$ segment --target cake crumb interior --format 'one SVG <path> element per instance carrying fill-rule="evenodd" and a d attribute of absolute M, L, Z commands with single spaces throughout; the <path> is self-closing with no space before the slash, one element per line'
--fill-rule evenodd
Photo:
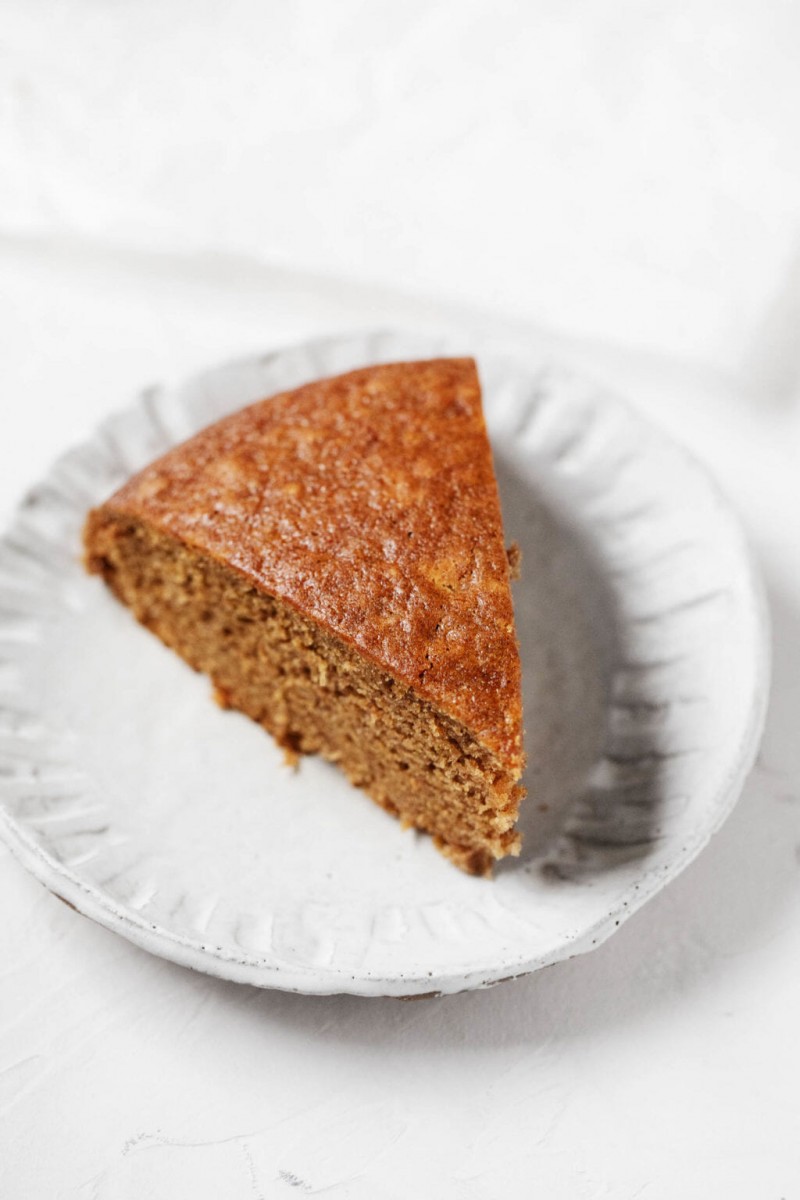
<path fill-rule="evenodd" d="M 241 575 L 136 519 L 97 510 L 90 515 L 85 534 L 88 568 L 99 574 L 142 623 L 197 670 L 210 675 L 220 704 L 243 712 L 263 726 L 291 756 L 318 753 L 341 768 L 349 780 L 400 821 L 432 835 L 437 847 L 458 866 L 472 874 L 490 875 L 495 859 L 519 853 L 520 839 L 514 827 L 523 790 L 496 754 L 476 740 L 469 730 L 361 655 L 358 651 L 279 600 L 253 588 Z"/>

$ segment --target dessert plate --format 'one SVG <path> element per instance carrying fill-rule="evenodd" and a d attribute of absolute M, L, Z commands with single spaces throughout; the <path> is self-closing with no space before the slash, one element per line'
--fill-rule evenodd
<path fill-rule="evenodd" d="M 150 390 L 65 457 L 27 495 L 0 549 L 0 831 L 13 852 L 39 880 L 83 913 L 157 955 L 227 979 L 302 992 L 401 995 L 460 991 L 522 974 L 597 946 L 700 851 L 734 804 L 757 749 L 768 689 L 767 629 L 762 593 L 736 519 L 699 465 L 625 403 L 538 357 L 507 359 L 458 342 L 382 333 L 319 341 L 221 367 L 174 389 Z M 493 881 L 466 877 L 444 860 L 425 837 L 405 831 L 325 762 L 307 758 L 293 771 L 269 737 L 245 718 L 212 704 L 209 684 L 146 633 L 80 564 L 80 532 L 85 513 L 139 467 L 214 419 L 270 393 L 365 364 L 451 354 L 477 353 L 509 541 L 520 543 L 524 566 L 514 594 L 523 662 L 529 797 L 523 805 L 523 856 L 499 865 Z"/>

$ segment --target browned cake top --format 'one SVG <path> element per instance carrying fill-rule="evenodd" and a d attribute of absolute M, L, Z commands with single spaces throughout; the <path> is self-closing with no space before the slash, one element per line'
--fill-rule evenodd
<path fill-rule="evenodd" d="M 252 405 L 206 429 L 134 476 L 104 507 L 140 519 L 237 570 L 254 585 L 313 618 L 472 730 L 483 743 L 512 762 L 522 758 L 520 672 L 498 495 L 482 411 L 476 366 L 472 359 L 447 359 L 371 367 L 310 384 Z"/>

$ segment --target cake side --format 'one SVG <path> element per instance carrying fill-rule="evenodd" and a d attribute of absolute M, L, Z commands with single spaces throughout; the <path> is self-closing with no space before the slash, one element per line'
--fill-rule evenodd
<path fill-rule="evenodd" d="M 220 703 L 246 713 L 273 735 L 289 754 L 318 753 L 338 765 L 351 781 L 404 823 L 431 834 L 440 850 L 459 866 L 474 874 L 489 875 L 495 860 L 519 852 L 520 839 L 514 828 L 521 795 L 518 767 L 476 738 L 474 732 L 386 670 L 381 668 L 319 623 L 253 585 L 242 571 L 225 565 L 139 519 L 104 507 L 89 514 L 84 535 L 88 569 L 102 576 L 116 596 L 131 609 L 136 618 L 196 669 L 211 676 Z"/>
<path fill-rule="evenodd" d="M 373 367 L 317 382 L 257 403 L 209 427 L 138 474 L 107 502 L 107 510 L 142 522 L 217 562 L 235 569 L 256 588 L 312 620 L 469 729 L 519 774 L 523 766 L 520 669 L 499 501 L 475 365 L 471 359 L 442 359 Z"/>

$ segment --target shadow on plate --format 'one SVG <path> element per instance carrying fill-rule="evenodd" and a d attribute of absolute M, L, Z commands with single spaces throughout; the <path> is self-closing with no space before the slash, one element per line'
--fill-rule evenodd
<path fill-rule="evenodd" d="M 675 757 L 664 715 L 663 691 L 652 690 L 648 671 L 636 672 L 627 694 L 612 696 L 612 682 L 626 656 L 622 644 L 624 625 L 619 601 L 583 532 L 569 527 L 545 497 L 539 494 L 500 456 L 496 464 L 507 538 L 520 544 L 523 574 L 514 585 L 515 612 L 523 666 L 527 795 L 519 816 L 524 848 L 519 859 L 500 863 L 498 873 L 539 870 L 561 879 L 601 871 L 648 857 L 661 835 L 664 815 L 672 800 L 670 762 Z"/>

